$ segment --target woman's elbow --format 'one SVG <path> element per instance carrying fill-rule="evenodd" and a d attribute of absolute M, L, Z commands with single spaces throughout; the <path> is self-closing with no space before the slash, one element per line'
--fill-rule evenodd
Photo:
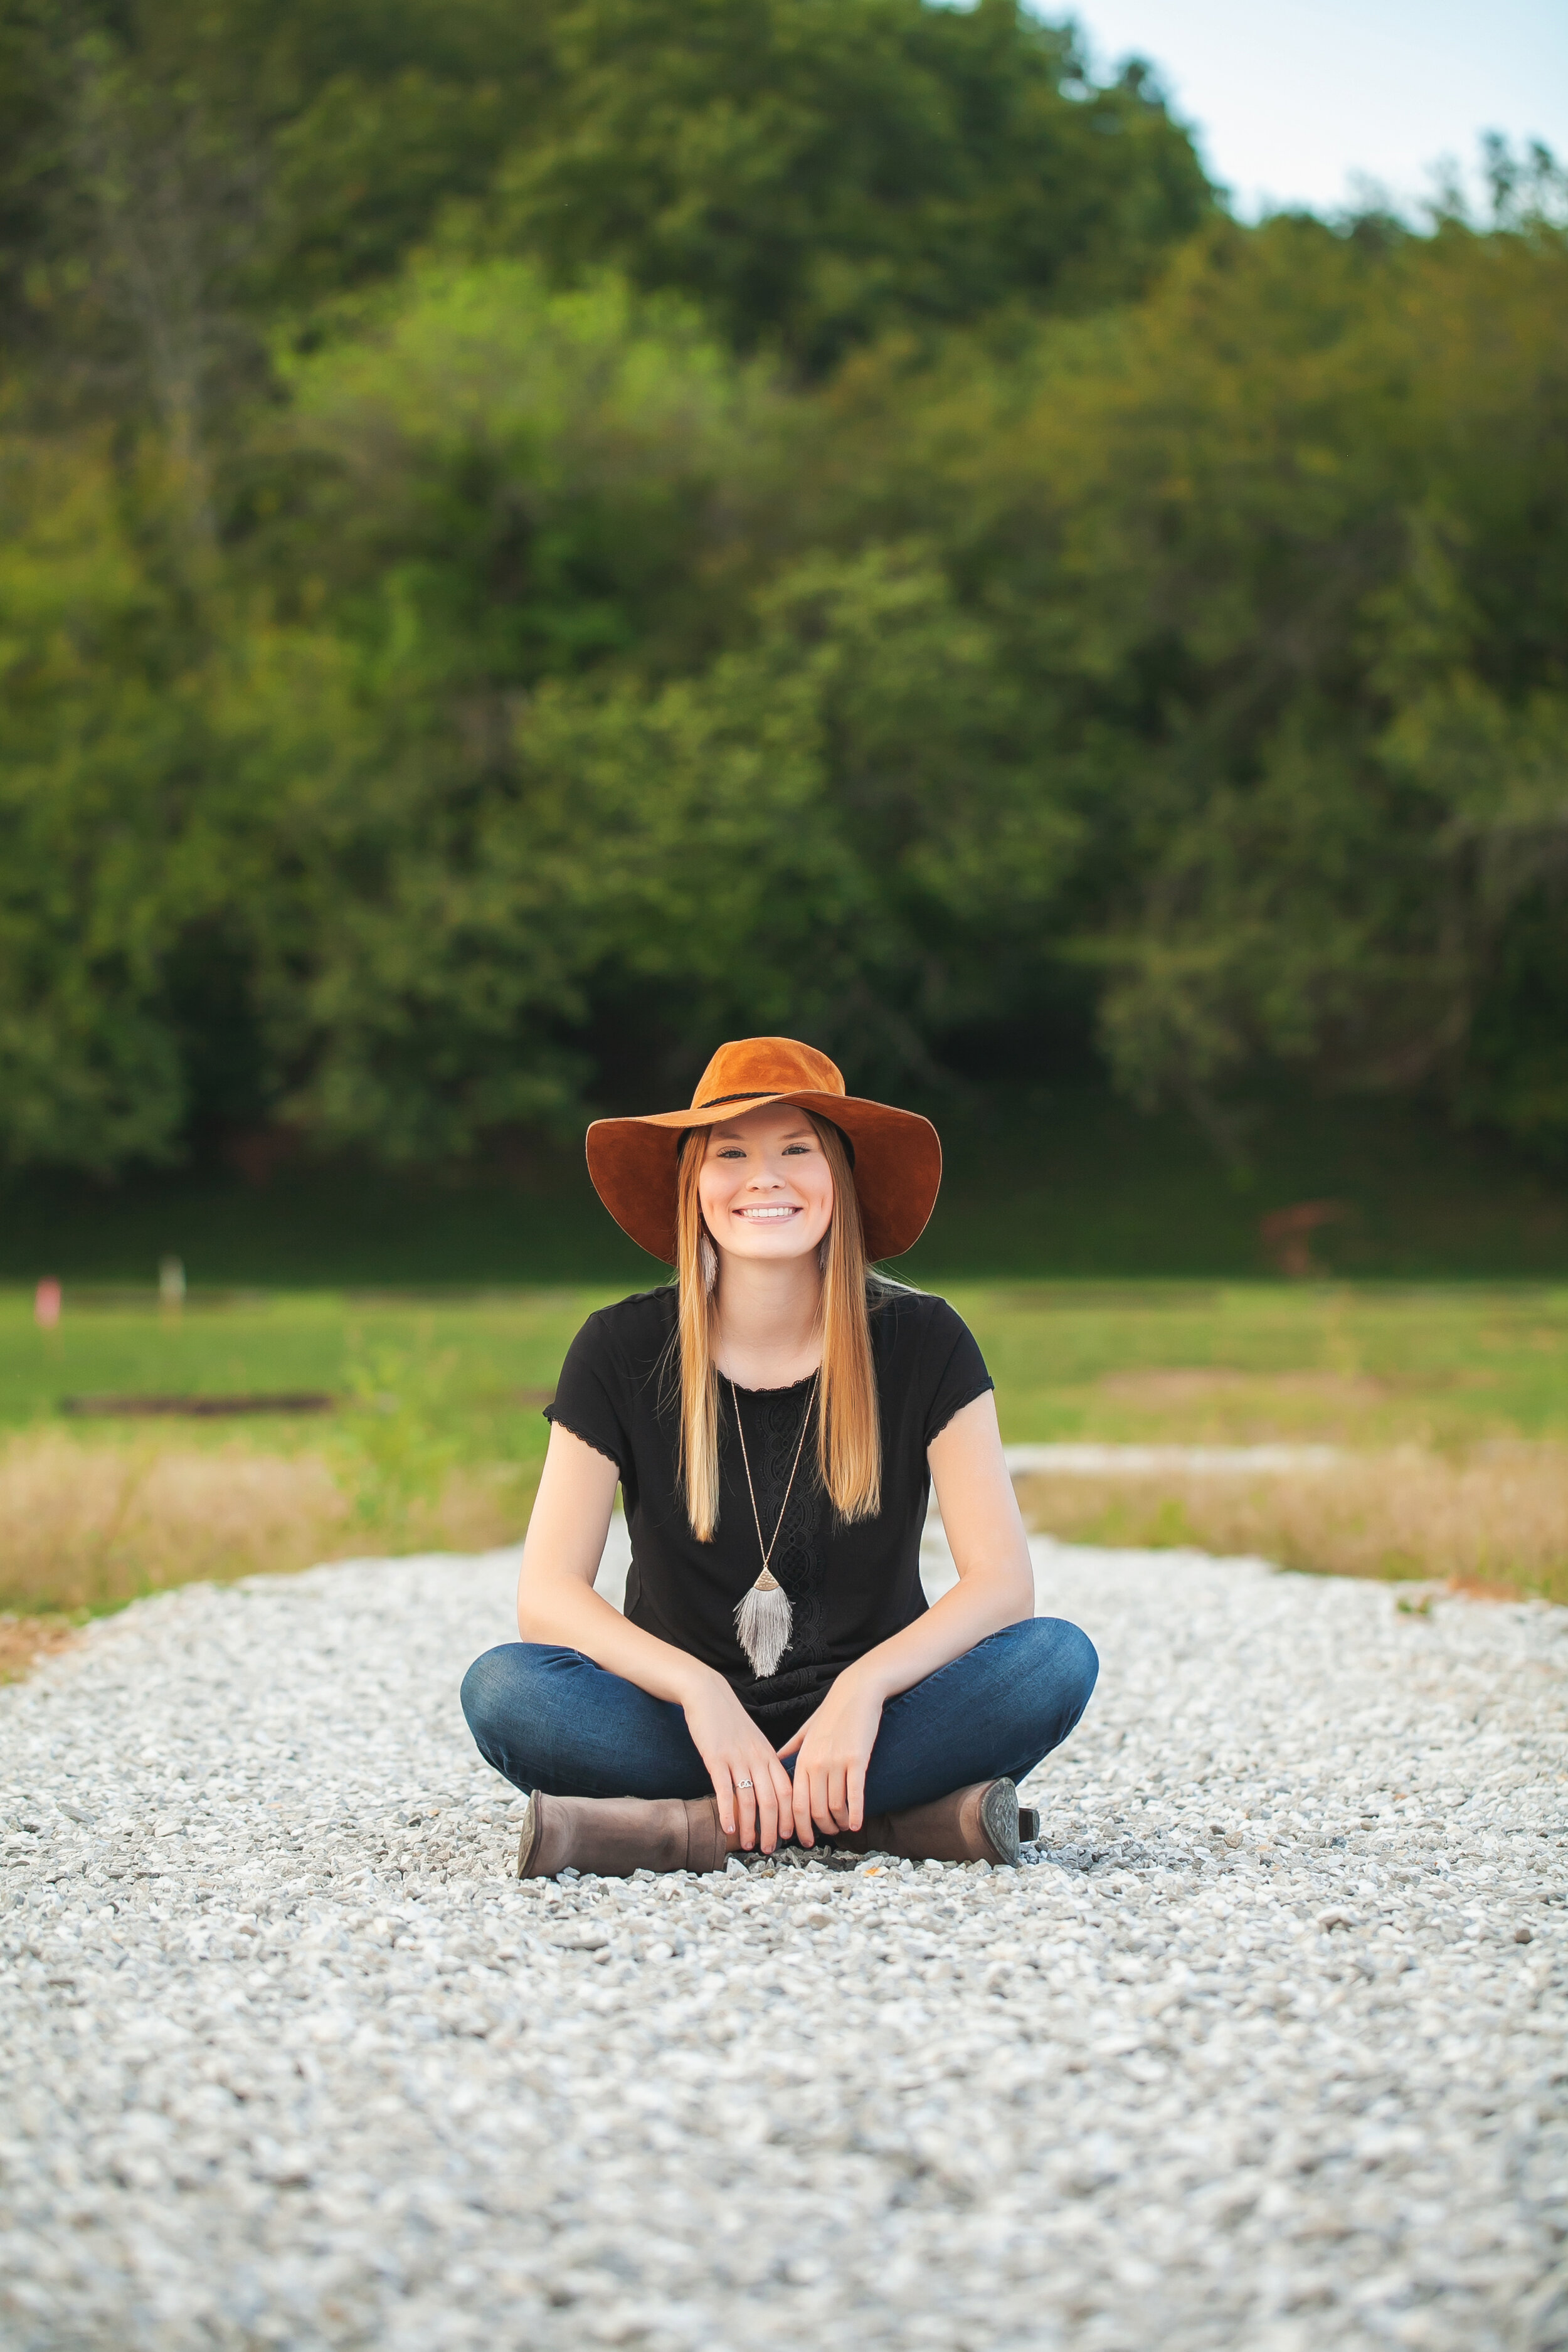
<path fill-rule="evenodd" d="M 1034 1617 L 1037 1604 L 1032 1565 L 1026 1557 L 1023 1560 L 1010 1559 L 961 1573 L 961 1580 L 970 1585 L 984 1600 L 993 1632 Z"/>
<path fill-rule="evenodd" d="M 554 1605 L 558 1597 L 546 1579 L 529 1579 L 519 1583 L 516 1612 L 519 1638 L 525 1643 L 549 1643 L 558 1638 L 561 1620 L 558 1607 Z"/>
<path fill-rule="evenodd" d="M 542 1569 L 524 1560 L 518 1583 L 516 1611 L 520 1638 L 524 1642 L 574 1645 L 584 1622 L 583 1601 L 593 1595 L 594 1575 L 555 1566 Z"/>
<path fill-rule="evenodd" d="M 1026 1549 L 1009 1547 L 1005 1559 L 999 1562 L 994 1573 L 996 1606 L 999 1612 L 998 1623 L 1009 1625 L 1031 1618 L 1036 1612 L 1037 1598 L 1032 1560 Z"/>

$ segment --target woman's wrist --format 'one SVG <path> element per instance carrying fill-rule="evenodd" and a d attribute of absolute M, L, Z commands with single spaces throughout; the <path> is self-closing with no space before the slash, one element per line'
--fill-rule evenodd
<path fill-rule="evenodd" d="M 675 1697 L 683 1708 L 721 1691 L 728 1692 L 731 1686 L 718 1671 L 688 1655 L 682 1659 Z"/>
<path fill-rule="evenodd" d="M 879 1706 L 884 1705 L 893 1690 L 893 1682 L 885 1667 L 879 1673 L 878 1652 L 872 1651 L 845 1668 L 837 1679 L 847 1694 L 873 1700 Z"/>

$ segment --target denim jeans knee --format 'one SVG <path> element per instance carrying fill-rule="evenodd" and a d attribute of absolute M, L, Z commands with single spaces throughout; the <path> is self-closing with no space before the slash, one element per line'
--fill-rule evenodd
<path fill-rule="evenodd" d="M 1052 1666 L 1065 1706 L 1070 1706 L 1070 1723 L 1075 1724 L 1083 1713 L 1097 1684 L 1100 1662 L 1096 1646 L 1081 1628 L 1065 1620 L 1037 1620 L 1039 1624 L 1051 1626 L 1057 1637 L 1052 1654 Z"/>
<path fill-rule="evenodd" d="M 506 1644 L 492 1648 L 477 1658 L 466 1672 L 460 1689 L 460 1704 L 475 1743 L 488 1762 L 495 1764 L 509 1699 L 515 1694 L 516 1674 L 510 1654 L 517 1645 Z"/>
<path fill-rule="evenodd" d="M 1081 1628 L 1066 1620 L 1040 1616 L 1009 1629 L 998 1639 L 1005 1645 L 1016 1720 L 1021 1731 L 1027 1726 L 1025 1745 L 1036 1750 L 1030 1765 L 1062 1744 L 1070 1736 L 1086 1709 L 1096 1685 L 1100 1662 L 1095 1646 Z"/>

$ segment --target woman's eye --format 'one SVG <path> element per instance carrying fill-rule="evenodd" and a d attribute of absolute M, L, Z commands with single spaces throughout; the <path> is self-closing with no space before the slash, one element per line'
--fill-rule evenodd
<path fill-rule="evenodd" d="M 803 1144 L 796 1144 L 784 1148 L 784 1156 L 808 1156 L 811 1148 Z"/>

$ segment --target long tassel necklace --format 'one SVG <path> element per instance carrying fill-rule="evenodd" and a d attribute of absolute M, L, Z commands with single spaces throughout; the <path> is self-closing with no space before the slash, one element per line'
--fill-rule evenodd
<path fill-rule="evenodd" d="M 772 1539 L 764 1544 L 734 1382 L 729 1382 L 763 1565 L 762 1573 L 733 1612 L 739 1641 L 757 1678 L 772 1676 L 789 1644 L 792 1632 L 792 1611 L 789 1598 L 771 1572 L 771 1557 L 780 1533 L 802 1454 L 819 1376 L 814 1373 L 794 1461 Z"/>

